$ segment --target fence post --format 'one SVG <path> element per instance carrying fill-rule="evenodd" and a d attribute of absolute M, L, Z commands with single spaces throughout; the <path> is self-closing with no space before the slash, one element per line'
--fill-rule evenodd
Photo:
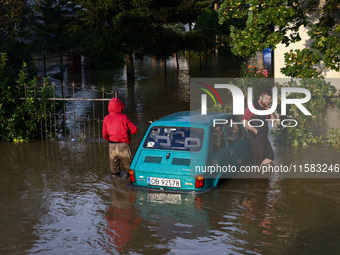
<path fill-rule="evenodd" d="M 101 124 L 100 122 L 100 118 L 98 116 L 98 137 L 100 141 L 101 137 L 101 130 L 100 132 L 101 128 L 99 127 L 101 127 L 100 123 Z"/>
<path fill-rule="evenodd" d="M 75 129 L 76 124 L 75 121 L 75 108 L 76 110 L 75 105 L 75 101 L 73 101 L 73 128 Z M 75 85 L 74 81 L 71 85 L 72 87 L 72 98 L 75 98 Z M 70 133 L 72 139 L 72 130 L 70 130 Z M 74 136 L 76 135 L 74 134 L 73 134 Z"/>
<path fill-rule="evenodd" d="M 49 113 L 49 120 L 50 132 L 49 130 L 50 133 L 50 137 L 52 137 L 52 115 L 53 114 Z"/>
<path fill-rule="evenodd" d="M 44 103 L 44 111 L 45 127 L 45 138 L 46 140 L 48 136 L 47 134 L 48 132 L 47 127 L 48 129 L 47 124 L 47 109 L 46 100 Z M 44 87 L 46 87 L 46 83 L 44 81 L 43 86 Z"/>
<path fill-rule="evenodd" d="M 83 132 L 84 136 L 86 136 L 86 129 L 85 124 L 86 126 L 86 122 L 85 119 L 86 121 L 85 110 L 85 100 L 83 100 L 83 117 L 84 121 Z M 85 99 L 85 85 L 83 82 L 82 86 L 83 92 L 83 99 Z"/>
<path fill-rule="evenodd" d="M 56 103 L 54 99 L 53 101 L 53 105 L 54 109 L 53 113 L 54 117 L 54 123 L 55 127 L 54 134 L 55 132 L 55 137 L 57 137 L 57 123 L 56 119 L 57 121 L 56 110 Z M 53 91 L 53 98 L 55 98 L 55 84 L 57 83 L 53 82 L 52 81 Z"/>
<path fill-rule="evenodd" d="M 42 125 L 42 118 L 40 121 L 40 132 L 41 140 L 43 140 L 43 136 Z"/>
<path fill-rule="evenodd" d="M 63 114 L 64 130 L 64 134 L 66 140 L 66 108 L 65 93 L 65 87 L 66 85 L 64 81 L 62 84 L 62 90 L 63 106 Z"/>
<path fill-rule="evenodd" d="M 102 108 L 103 114 L 103 119 L 104 121 L 105 114 L 104 113 L 104 109 L 105 103 L 103 100 L 102 104 L 103 110 Z M 105 96 L 105 90 L 103 86 L 102 91 L 102 97 L 104 100 Z"/>
<path fill-rule="evenodd" d="M 47 55 L 43 54 L 43 69 L 44 77 L 47 77 L 46 60 L 46 56 Z"/>
<path fill-rule="evenodd" d="M 62 122 L 61 124 L 62 117 L 60 113 L 59 115 L 59 125 L 60 131 L 59 129 L 59 134 L 62 135 Z"/>
<path fill-rule="evenodd" d="M 89 131 L 89 139 L 91 136 L 91 126 L 90 117 L 88 114 L 88 123 L 89 129 L 88 127 Z"/>
<path fill-rule="evenodd" d="M 93 105 L 92 103 L 93 107 L 93 117 L 92 115 L 93 123 L 93 127 L 94 131 L 93 129 L 94 135 L 94 139 L 95 137 L 95 126 L 96 128 L 95 121 L 95 101 L 93 100 Z M 94 100 L 95 98 L 95 86 L 92 86 L 93 94 L 93 98 Z"/>

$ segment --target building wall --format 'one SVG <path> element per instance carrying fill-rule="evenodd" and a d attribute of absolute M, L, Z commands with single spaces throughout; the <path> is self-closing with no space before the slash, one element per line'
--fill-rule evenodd
<path fill-rule="evenodd" d="M 283 44 L 279 44 L 274 51 L 274 77 L 277 78 L 287 78 L 287 76 L 286 76 L 280 72 L 280 68 L 284 67 L 284 53 L 288 52 L 291 50 L 308 48 L 311 44 L 311 41 L 307 33 L 308 31 L 308 27 L 300 27 L 300 28 L 299 32 L 302 40 L 296 43 L 292 44 L 291 44 L 287 47 Z M 329 81 L 339 89 L 340 89 L 340 72 L 337 72 L 333 70 L 327 69 L 325 68 L 321 74 L 327 78 L 325 79 Z M 309 20 L 312 21 L 317 19 L 317 14 L 309 16 Z M 320 71 L 322 67 L 322 63 L 319 67 Z"/>

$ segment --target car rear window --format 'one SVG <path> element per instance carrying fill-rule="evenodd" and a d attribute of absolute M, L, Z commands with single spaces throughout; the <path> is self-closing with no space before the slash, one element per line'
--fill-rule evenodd
<path fill-rule="evenodd" d="M 188 151 L 199 151 L 202 145 L 204 133 L 203 129 L 195 128 L 170 127 L 153 127 L 150 131 L 147 137 L 143 146 L 144 148 L 163 149 L 179 150 Z"/>

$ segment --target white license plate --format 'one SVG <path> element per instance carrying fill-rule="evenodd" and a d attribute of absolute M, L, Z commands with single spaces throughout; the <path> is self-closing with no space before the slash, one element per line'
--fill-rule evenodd
<path fill-rule="evenodd" d="M 148 202 L 166 204 L 181 204 L 182 198 L 181 199 L 181 194 L 162 193 L 155 193 L 151 192 L 153 193 L 148 193 Z"/>
<path fill-rule="evenodd" d="M 172 179 L 164 178 L 148 177 L 147 180 L 148 185 L 159 186 L 169 187 L 173 187 L 180 188 L 181 187 L 181 183 L 179 179 Z"/>

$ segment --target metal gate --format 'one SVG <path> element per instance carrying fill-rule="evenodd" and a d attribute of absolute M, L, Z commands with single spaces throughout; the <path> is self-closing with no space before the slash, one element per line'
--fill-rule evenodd
<path fill-rule="evenodd" d="M 40 139 L 66 139 L 82 141 L 83 140 L 94 140 L 98 141 L 103 140 L 102 135 L 102 126 L 105 115 L 108 114 L 108 103 L 112 97 L 117 97 L 119 93 L 115 89 L 109 92 L 105 90 L 105 88 L 98 89 L 93 85 L 76 85 L 75 83 L 69 84 L 64 83 L 58 84 L 54 81 L 49 85 L 42 85 L 45 86 L 51 86 L 53 90 L 53 97 L 48 98 L 49 103 L 52 110 L 48 111 L 45 103 L 45 112 L 44 116 L 40 121 Z M 33 89 L 39 91 L 39 86 Z M 27 100 L 27 97 L 19 99 Z"/>

